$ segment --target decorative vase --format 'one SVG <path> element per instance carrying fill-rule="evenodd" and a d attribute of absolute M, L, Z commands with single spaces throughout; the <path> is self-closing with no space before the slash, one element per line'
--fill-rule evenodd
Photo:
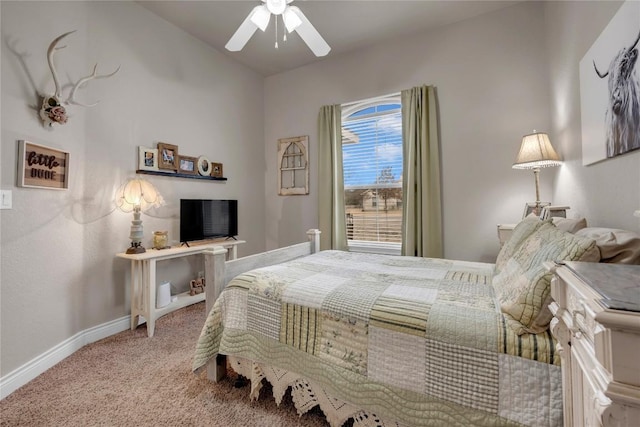
<path fill-rule="evenodd" d="M 168 232 L 166 231 L 155 231 L 153 241 L 154 249 L 164 249 L 168 247 Z"/>

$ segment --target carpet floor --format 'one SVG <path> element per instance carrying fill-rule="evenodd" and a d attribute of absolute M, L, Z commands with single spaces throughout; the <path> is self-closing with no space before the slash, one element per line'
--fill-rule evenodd
<path fill-rule="evenodd" d="M 322 414 L 317 408 L 299 417 L 288 393 L 280 406 L 276 406 L 269 384 L 263 388 L 257 401 L 249 401 L 249 385 L 239 388 L 234 387 L 236 376 L 231 370 L 226 379 L 217 384 L 207 381 L 206 372 L 196 376 L 191 370 L 192 357 L 196 342 L 205 319 L 205 302 L 201 302 L 169 314 L 157 320 L 154 337 L 148 338 L 144 324 L 133 331 L 126 331 L 86 346 L 0 401 L 0 426 L 261 426 L 325 426 L 329 426 Z"/>

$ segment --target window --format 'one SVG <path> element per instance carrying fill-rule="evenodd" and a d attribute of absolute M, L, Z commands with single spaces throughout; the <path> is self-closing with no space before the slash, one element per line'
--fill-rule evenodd
<path fill-rule="evenodd" d="M 401 241 L 402 211 L 402 150 L 402 123 L 400 98 L 398 94 L 371 101 L 366 101 L 343 106 L 342 129 L 343 165 L 345 199 L 345 206 L 347 217 L 347 236 L 350 249 L 390 253 L 399 253 Z"/>

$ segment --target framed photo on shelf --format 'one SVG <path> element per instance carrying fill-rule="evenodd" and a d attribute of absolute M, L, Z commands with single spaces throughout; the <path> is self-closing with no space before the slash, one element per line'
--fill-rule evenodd
<path fill-rule="evenodd" d="M 178 173 L 194 175 L 198 174 L 198 168 L 197 164 L 198 160 L 196 157 L 184 156 L 180 155 L 179 160 Z"/>
<path fill-rule="evenodd" d="M 158 153 L 158 169 L 172 170 L 174 171 L 178 169 L 178 146 L 170 144 L 160 142 L 157 147 Z"/>
<path fill-rule="evenodd" d="M 204 156 L 200 156 L 197 160 L 197 164 L 198 172 L 201 176 L 210 176 L 211 174 L 211 163 L 208 158 Z"/>
<path fill-rule="evenodd" d="M 139 156 L 138 169 L 143 170 L 158 171 L 158 148 L 153 148 L 139 146 Z"/>
<path fill-rule="evenodd" d="M 24 140 L 19 140 L 18 180 L 17 185 L 21 187 L 63 190 L 68 189 L 69 183 L 69 152 L 37 144 Z"/>
<path fill-rule="evenodd" d="M 544 220 L 554 217 L 566 218 L 566 211 L 571 208 L 568 206 L 547 206 L 542 208 L 542 212 L 540 218 Z"/>
<path fill-rule="evenodd" d="M 211 163 L 211 176 L 213 177 L 217 177 L 222 178 L 223 176 L 223 164 L 219 163 Z"/>
<path fill-rule="evenodd" d="M 529 214 L 533 213 L 540 218 L 541 214 L 542 216 L 543 208 L 550 205 L 550 203 L 548 202 L 539 202 L 538 205 L 538 210 L 536 213 L 536 202 L 527 202 L 526 204 L 525 202 L 525 207 L 523 215 L 523 219 L 527 217 Z"/>

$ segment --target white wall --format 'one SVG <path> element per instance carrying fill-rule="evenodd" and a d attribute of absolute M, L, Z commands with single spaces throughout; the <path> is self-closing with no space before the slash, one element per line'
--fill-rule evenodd
<path fill-rule="evenodd" d="M 570 205 L 572 214 L 587 217 L 589 225 L 619 228 L 640 231 L 640 220 L 632 215 L 634 211 L 640 209 L 640 149 L 590 166 L 582 166 L 579 70 L 579 62 L 618 10 L 622 2 L 545 2 L 545 11 L 551 81 L 551 109 L 555 142 L 564 155 L 565 165 L 556 174 L 554 200 Z"/>
<path fill-rule="evenodd" d="M 543 4 L 535 2 L 525 3 L 425 33 L 403 38 L 350 54 L 332 57 L 318 63 L 267 78 L 265 84 L 265 149 L 267 170 L 265 175 L 267 248 L 274 248 L 302 240 L 306 228 L 317 227 L 317 114 L 322 105 L 343 103 L 388 94 L 423 84 L 437 86 L 440 110 L 445 257 L 457 259 L 494 261 L 499 249 L 495 224 L 515 222 L 521 218 L 525 202 L 535 200 L 533 173 L 511 169 L 523 135 L 534 130 L 550 130 L 548 69 L 544 35 Z M 311 159 L 310 196 L 277 196 L 276 154 L 277 139 L 309 134 Z M 553 174 L 542 171 L 542 199 L 550 200 Z"/>
<path fill-rule="evenodd" d="M 227 183 L 160 177 L 146 177 L 160 190 L 168 205 L 144 216 L 145 244 L 149 248 L 153 230 L 169 230 L 170 239 L 177 242 L 180 197 L 235 198 L 239 200 L 239 233 L 247 243 L 239 248 L 241 256 L 264 250 L 264 191 L 259 184 L 264 174 L 263 118 L 263 78 L 202 43 L 133 2 L 0 2 L 2 23 L 2 105 L 1 188 L 13 191 L 13 210 L 1 210 L 1 372 L 3 376 L 79 332 L 129 314 L 129 264 L 113 255 L 127 248 L 132 215 L 113 210 L 114 190 L 127 178 L 136 175 L 138 145 L 153 146 L 159 141 L 176 144 L 184 155 L 206 155 L 224 166 Z M 78 96 L 87 102 L 101 98 L 101 104 L 90 109 L 72 107 L 69 122 L 52 130 L 43 128 L 37 116 L 35 91 L 54 91 L 46 59 L 46 48 L 56 36 L 73 29 L 79 30 L 62 43 L 68 46 L 57 54 L 60 78 L 76 80 L 90 71 L 96 60 L 102 73 L 121 65 L 121 71 L 113 78 L 91 82 Z M 70 151 L 70 185 L 67 191 L 16 188 L 17 142 L 19 138 Z M 160 277 L 184 287 L 198 263 L 193 259 L 183 259 L 161 269 Z M 6 46 L 23 55 L 21 59 Z"/>

